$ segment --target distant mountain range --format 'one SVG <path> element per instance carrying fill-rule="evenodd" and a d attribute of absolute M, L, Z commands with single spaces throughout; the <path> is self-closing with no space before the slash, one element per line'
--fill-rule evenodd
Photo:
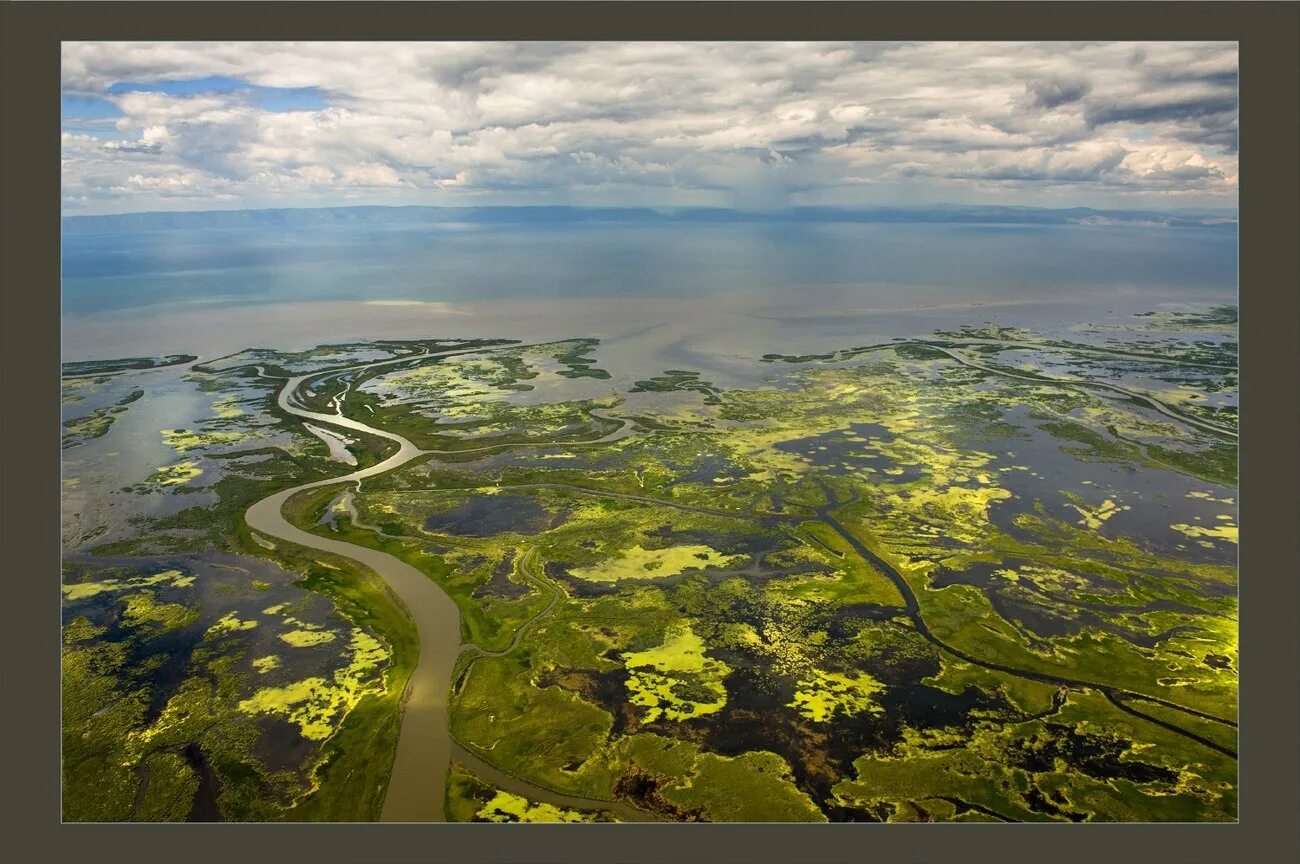
<path fill-rule="evenodd" d="M 1237 223 L 1233 213 L 1180 213 L 1082 208 L 1055 209 L 1007 206 L 944 206 L 861 208 L 804 207 L 766 211 L 747 211 L 717 208 L 594 208 L 559 206 L 486 206 L 482 207 L 378 206 L 178 212 L 142 212 L 125 214 L 63 217 L 64 234 L 83 234 L 134 231 L 189 230 L 266 227 L 298 227 L 382 224 L 403 225 L 454 223 L 505 224 L 611 223 L 747 223 L 764 222 L 1033 224 L 1046 225 L 1121 225 L 1173 227 L 1202 227 Z"/>

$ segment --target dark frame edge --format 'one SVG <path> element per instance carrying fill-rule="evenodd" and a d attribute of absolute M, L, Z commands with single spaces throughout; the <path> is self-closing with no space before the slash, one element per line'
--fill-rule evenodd
<path fill-rule="evenodd" d="M 1038 861 L 1216 861 L 1239 859 L 1287 860 L 1300 852 L 1295 826 L 1299 794 L 1300 646 L 1293 618 L 1297 603 L 1300 415 L 1289 380 L 1300 365 L 1300 314 L 1296 244 L 1300 231 L 1300 123 L 1293 107 L 1300 103 L 1300 5 L 1293 3 L 647 3 L 265 3 L 242 3 L 0 3 L 0 72 L 6 133 L 0 137 L 0 339 L 10 417 L 33 421 L 4 423 L 4 489 L 25 488 L 30 495 L 4 495 L 3 518 L 12 594 L 4 668 L 19 710 L 7 712 L 13 767 L 7 774 L 6 820 L 17 828 L 7 842 L 22 859 L 59 859 L 79 854 L 109 861 L 185 857 L 197 861 L 296 859 L 364 861 L 857 861 Z M 1240 41 L 1242 93 L 1241 279 L 1243 412 L 1242 501 L 1242 820 L 1236 825 L 1077 825 L 1062 839 L 1058 826 L 728 826 L 543 826 L 506 833 L 474 826 L 60 826 L 58 819 L 58 657 L 48 629 L 59 599 L 42 578 L 57 558 L 58 451 L 53 431 L 59 403 L 55 388 L 58 348 L 59 159 L 56 147 L 59 42 L 83 38 L 483 38 L 609 38 L 633 31 L 637 38 L 997 38 L 1209 38 Z"/>

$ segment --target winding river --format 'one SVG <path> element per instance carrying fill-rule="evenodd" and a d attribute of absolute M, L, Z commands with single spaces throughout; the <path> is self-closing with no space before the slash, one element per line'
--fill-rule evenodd
<path fill-rule="evenodd" d="M 293 544 L 349 558 L 377 572 L 407 608 L 416 629 L 420 650 L 404 696 L 398 744 L 380 818 L 387 822 L 444 822 L 445 786 L 452 756 L 481 777 L 510 792 L 572 808 L 610 810 L 626 821 L 646 821 L 651 816 L 623 803 L 576 797 L 530 784 L 492 766 L 458 745 L 448 731 L 448 701 L 454 664 L 465 649 L 497 657 L 514 649 L 531 621 L 519 631 L 505 652 L 483 652 L 474 645 L 462 646 L 460 613 L 453 600 L 422 572 L 386 552 L 305 532 L 289 523 L 281 512 L 286 501 L 300 492 L 326 486 L 362 482 L 365 478 L 391 471 L 420 456 L 438 452 L 422 450 L 404 437 L 342 416 L 341 393 L 332 403 L 338 413 L 328 414 L 308 410 L 297 403 L 296 391 L 308 379 L 412 361 L 411 355 L 326 373 L 316 372 L 287 379 L 276 400 L 283 411 L 316 423 L 327 424 L 397 442 L 397 452 L 375 465 L 345 475 L 306 483 L 276 493 L 252 505 L 245 513 L 246 524 L 258 532 Z M 566 445 L 606 443 L 628 434 L 627 424 L 620 420 L 618 429 L 599 439 Z M 476 448 L 484 450 L 529 444 L 501 444 Z M 557 597 L 553 596 L 543 613 L 549 612 Z M 255 367 L 260 375 L 267 377 L 264 367 Z M 531 446 L 557 446 L 549 442 Z"/>
<path fill-rule="evenodd" d="M 423 454 L 421 450 L 406 438 L 335 414 L 313 412 L 295 405 L 291 395 L 313 374 L 289 378 L 278 396 L 278 405 L 286 412 L 321 424 L 331 424 L 393 441 L 400 445 L 396 453 L 378 464 L 342 476 L 303 484 L 274 494 L 254 504 L 246 512 L 245 521 L 252 528 L 271 537 L 354 560 L 377 572 L 405 605 L 416 627 L 419 645 L 418 659 L 407 686 L 395 759 L 381 814 L 382 821 L 416 822 L 442 821 L 446 778 L 451 752 L 447 711 L 452 668 L 460 646 L 460 614 L 454 602 L 432 580 L 412 566 L 384 552 L 333 539 L 316 536 L 291 525 L 282 514 L 283 503 L 301 491 L 343 483 L 358 483 L 365 478 L 390 471 Z"/>

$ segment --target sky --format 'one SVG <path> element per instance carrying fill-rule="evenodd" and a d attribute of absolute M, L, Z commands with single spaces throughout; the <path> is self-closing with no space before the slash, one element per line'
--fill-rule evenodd
<path fill-rule="evenodd" d="M 1237 190 L 1237 48 L 1235 43 L 678 43 L 430 42 L 408 43 L 95 43 L 64 43 L 62 53 L 62 190 L 64 213 L 379 205 L 537 205 L 774 208 L 794 206 L 905 206 L 943 203 L 1139 209 L 1235 209 Z"/>

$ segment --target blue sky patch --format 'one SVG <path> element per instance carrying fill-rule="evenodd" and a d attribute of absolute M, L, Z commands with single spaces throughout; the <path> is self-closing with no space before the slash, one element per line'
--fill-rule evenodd
<path fill-rule="evenodd" d="M 152 83 L 118 82 L 109 87 L 107 92 L 114 95 L 132 92 L 152 92 L 181 97 L 199 95 L 238 93 L 243 95 L 253 104 L 265 111 L 278 112 L 324 109 L 328 104 L 320 90 L 316 87 L 288 88 L 269 87 L 253 84 L 245 80 L 226 76 L 215 75 L 192 79 L 166 79 Z"/>
<path fill-rule="evenodd" d="M 120 118 L 124 115 L 111 101 L 97 97 L 90 97 L 63 95 L 61 99 L 61 113 L 65 121 L 72 120 L 103 120 Z"/>

